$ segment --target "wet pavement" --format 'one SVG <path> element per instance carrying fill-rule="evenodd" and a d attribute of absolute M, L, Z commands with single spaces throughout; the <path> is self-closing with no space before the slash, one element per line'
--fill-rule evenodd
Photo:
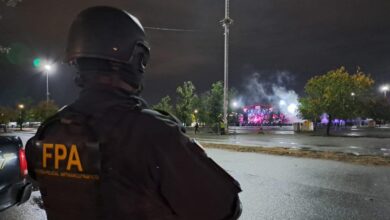
<path fill-rule="evenodd" d="M 257 127 L 230 127 L 230 135 L 219 135 L 203 131 L 195 135 L 193 131 L 189 128 L 188 135 L 195 138 L 201 142 L 207 143 L 228 144 L 257 147 L 279 147 L 308 150 L 341 152 L 356 155 L 370 155 L 390 157 L 390 126 L 384 126 L 376 128 L 359 127 L 344 129 L 332 130 L 334 136 L 328 137 L 320 135 L 321 131 L 314 133 L 294 133 L 292 126 L 270 126 L 261 128 Z M 35 133 L 36 129 L 27 129 L 22 132 L 16 131 L 10 134 L 18 135 L 25 141 Z"/>
<path fill-rule="evenodd" d="M 190 134 L 190 135 L 202 143 L 208 143 L 227 144 L 258 147 L 281 147 L 297 149 L 302 149 L 318 151 L 330 151 L 348 153 L 356 155 L 373 155 L 386 156 L 390 157 L 390 138 L 357 137 L 334 137 L 316 136 L 305 134 L 288 134 L 287 131 L 279 131 L 275 133 L 241 134 L 219 135 L 206 133 L 196 134 L 198 135 Z"/>
<path fill-rule="evenodd" d="M 249 153 L 232 152 L 213 149 L 209 149 L 207 153 L 233 175 L 241 184 L 243 190 L 241 197 L 244 209 L 242 219 L 246 220 L 269 219 L 361 219 L 390 219 L 390 168 L 355 165 L 338 162 L 314 159 L 307 159 Z"/>
<path fill-rule="evenodd" d="M 33 192 L 29 200 L 25 203 L 19 206 L 14 206 L 2 212 L 0 212 L 0 220 L 46 220 L 46 213 L 42 206 L 42 202 L 41 197 L 39 191 L 34 191 L 36 192 Z"/>
<path fill-rule="evenodd" d="M 358 127 L 357 126 L 347 127 L 332 127 L 330 130 L 330 135 L 336 137 L 361 137 L 384 138 L 390 138 L 390 125 L 381 125 L 383 126 L 373 127 L 362 126 Z M 229 134 L 254 134 L 258 133 L 271 134 L 295 134 L 293 126 L 264 126 L 260 127 L 254 126 L 229 126 Z M 326 126 L 317 127 L 315 132 L 306 133 L 310 135 L 320 136 L 324 136 L 326 133 Z"/>
<path fill-rule="evenodd" d="M 390 216 L 390 167 L 376 167 L 356 165 L 331 161 L 287 157 L 249 153 L 243 153 L 212 149 L 207 149 L 208 154 L 240 182 L 243 191 L 240 195 L 243 206 L 242 220 L 275 219 L 289 219 L 294 220 L 311 219 L 315 220 L 328 219 L 342 220 L 347 219 L 365 219 L 388 220 Z M 37 191 L 30 200 L 21 206 L 17 206 L 0 213 L 0 220 L 46 220 L 44 209 L 40 208 L 39 194 Z"/>
<path fill-rule="evenodd" d="M 243 191 L 240 195 L 244 209 L 241 219 L 246 220 L 269 219 L 294 219 L 298 220 L 305 219 L 372 219 L 385 220 L 390 218 L 390 167 L 364 166 L 332 161 L 288 157 L 248 153 L 233 152 L 213 149 L 207 149 L 208 154 L 240 182 Z M 0 213 L 0 220 L 46 220 L 45 213 L 41 206 L 41 202 L 39 192 L 35 192 L 29 201 L 22 205 L 13 207 Z M 19 134 L 24 142 L 33 134 L 27 133 Z M 248 142 L 256 141 L 258 138 L 249 138 Z M 248 138 L 241 139 L 237 141 L 243 141 Z M 277 134 L 274 138 L 280 138 Z"/>

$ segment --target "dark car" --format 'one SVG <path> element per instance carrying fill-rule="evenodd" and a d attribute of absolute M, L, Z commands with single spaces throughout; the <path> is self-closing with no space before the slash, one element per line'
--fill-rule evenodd
<path fill-rule="evenodd" d="M 27 169 L 27 163 L 23 146 L 21 139 L 19 137 L 11 136 L 0 136 L 0 211 L 10 207 L 17 204 L 21 204 L 27 201 L 31 195 L 32 185 L 27 179 L 28 172 Z"/>

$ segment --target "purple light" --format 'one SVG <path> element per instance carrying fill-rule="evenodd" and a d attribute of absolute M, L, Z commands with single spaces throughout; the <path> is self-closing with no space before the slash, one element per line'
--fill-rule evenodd
<path fill-rule="evenodd" d="M 327 124 L 329 122 L 328 117 L 329 116 L 325 113 L 321 115 L 321 123 L 323 124 Z"/>

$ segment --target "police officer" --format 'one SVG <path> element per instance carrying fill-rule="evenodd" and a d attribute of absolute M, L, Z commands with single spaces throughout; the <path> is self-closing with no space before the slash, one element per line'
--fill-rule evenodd
<path fill-rule="evenodd" d="M 134 219 L 138 220 L 151 219 L 211 220 L 236 219 L 240 216 L 241 210 L 238 194 L 241 190 L 239 184 L 227 173 L 209 158 L 199 144 L 186 136 L 180 122 L 169 114 L 148 109 L 144 101 L 138 96 L 142 90 L 142 81 L 146 64 L 149 58 L 149 46 L 145 39 L 144 30 L 137 18 L 126 12 L 112 7 L 99 6 L 86 9 L 79 14 L 71 26 L 66 49 L 66 61 L 75 66 L 78 72 L 75 82 L 82 88 L 78 99 L 44 122 L 34 137 L 28 141 L 26 149 L 30 176 L 38 182 L 46 211 L 49 220 L 74 219 Z"/>

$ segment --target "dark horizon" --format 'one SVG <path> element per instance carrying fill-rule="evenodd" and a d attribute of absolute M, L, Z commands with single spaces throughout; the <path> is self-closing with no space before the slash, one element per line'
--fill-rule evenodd
<path fill-rule="evenodd" d="M 57 2 L 45 0 L 30 1 L 24 0 L 14 7 L 6 6 L 6 2 L 0 2 L 0 48 L 12 47 L 8 57 L 0 52 L 0 65 L 2 77 L 0 84 L 0 105 L 13 105 L 23 97 L 30 97 L 37 101 L 45 99 L 46 89 L 46 77 L 33 68 L 32 62 L 35 57 L 50 58 L 58 63 L 57 71 L 50 76 L 50 92 L 54 100 L 60 105 L 68 104 L 77 97 L 78 90 L 73 82 L 74 70 L 65 64 L 61 64 L 67 32 L 70 24 L 79 11 L 94 5 L 109 5 L 127 10 L 139 18 L 145 27 L 182 29 L 191 31 L 165 31 L 146 28 L 151 47 L 151 62 L 147 69 L 143 96 L 152 105 L 165 95 L 174 95 L 177 87 L 185 81 L 192 81 L 200 93 L 210 88 L 210 84 L 223 79 L 223 30 L 219 22 L 224 16 L 224 1 L 176 1 L 170 0 L 162 2 L 149 0 L 126 1 L 114 0 L 108 4 L 104 1 L 69 1 Z M 283 82 L 284 86 L 302 95 L 305 82 L 312 76 L 343 66 L 353 73 L 358 65 L 365 72 L 371 74 L 378 86 L 382 83 L 390 82 L 390 67 L 387 63 L 390 57 L 390 2 L 383 0 L 373 3 L 367 0 L 347 1 L 317 1 L 303 0 L 297 1 L 267 0 L 261 1 L 245 0 L 237 1 L 231 0 L 231 16 L 234 22 L 231 28 L 229 86 L 234 87 L 244 95 L 249 80 L 254 73 L 260 73 L 259 80 L 268 84 L 277 83 L 277 73 L 284 72 L 291 77 Z"/>

